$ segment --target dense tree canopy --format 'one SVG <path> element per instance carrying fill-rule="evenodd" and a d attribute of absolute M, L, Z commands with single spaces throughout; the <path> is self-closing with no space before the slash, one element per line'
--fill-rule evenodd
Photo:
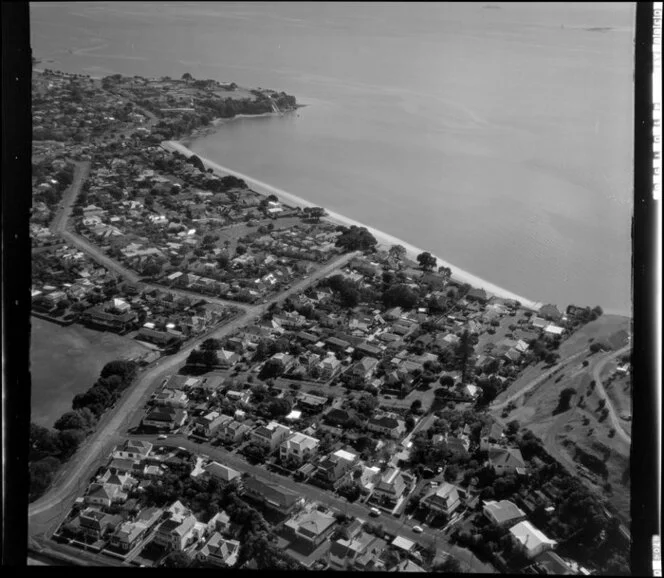
<path fill-rule="evenodd" d="M 437 263 L 437 259 L 428 252 L 424 252 L 417 255 L 417 260 L 423 270 L 428 271 L 432 271 L 435 267 Z"/>
<path fill-rule="evenodd" d="M 388 307 L 393 307 L 398 306 L 407 309 L 412 309 L 417 305 L 419 298 L 416 292 L 414 291 L 406 285 L 400 284 L 390 286 L 382 295 L 384 304 Z"/>
<path fill-rule="evenodd" d="M 341 235 L 337 239 L 336 246 L 340 247 L 347 251 L 364 250 L 372 249 L 377 245 L 377 241 L 373 235 L 364 227 L 358 227 L 353 225 L 349 228 L 344 228 Z"/>

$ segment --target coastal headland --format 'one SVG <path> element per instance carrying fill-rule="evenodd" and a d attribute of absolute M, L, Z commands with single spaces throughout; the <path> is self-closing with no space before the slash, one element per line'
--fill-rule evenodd
<path fill-rule="evenodd" d="M 205 166 L 220 175 L 232 175 L 245 181 L 258 193 L 268 195 L 273 194 L 286 204 L 296 207 L 314 207 L 314 204 L 300 197 L 230 168 L 221 165 L 197 154 Z M 535 311 L 542 307 L 542 303 L 526 298 L 478 277 L 451 264 L 434 254 L 438 265 L 451 268 L 453 279 L 461 283 L 467 283 L 478 289 L 484 289 L 487 293 L 500 298 L 519 301 L 523 307 Z M 394 236 L 335 212 L 330 211 L 326 208 L 326 219 L 330 222 L 348 227 L 352 226 L 365 227 L 376 239 L 380 247 L 387 249 L 393 245 L 400 245 L 405 248 L 408 258 L 414 260 L 423 250 Z M 161 143 L 162 148 L 171 152 L 178 152 L 188 157 L 196 154 L 181 142 L 170 140 Z"/>

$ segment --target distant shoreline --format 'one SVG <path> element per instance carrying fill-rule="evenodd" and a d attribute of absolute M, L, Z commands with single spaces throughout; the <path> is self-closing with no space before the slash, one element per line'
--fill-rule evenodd
<path fill-rule="evenodd" d="M 523 297 L 463 270 L 451 264 L 432 253 L 437 260 L 437 265 L 451 268 L 453 280 L 463 283 L 467 283 L 478 289 L 484 289 L 487 293 L 499 298 L 519 301 L 523 307 L 537 312 L 543 303 Z M 197 154 L 207 169 L 211 168 L 216 174 L 225 175 L 232 175 L 242 179 L 250 185 L 257 193 L 267 195 L 273 194 L 288 205 L 299 207 L 313 207 L 317 205 L 293 194 L 275 187 L 249 176 L 214 162 Z M 349 227 L 354 225 L 367 228 L 376 239 L 381 247 L 387 249 L 392 245 L 402 245 L 406 250 L 407 256 L 414 261 L 423 250 L 394 236 L 329 210 L 325 208 L 327 214 L 325 219 L 333 223 Z M 196 154 L 181 141 L 163 141 L 160 146 L 170 152 L 178 151 L 188 157 Z M 187 141 L 193 140 L 197 136 L 191 136 Z"/>

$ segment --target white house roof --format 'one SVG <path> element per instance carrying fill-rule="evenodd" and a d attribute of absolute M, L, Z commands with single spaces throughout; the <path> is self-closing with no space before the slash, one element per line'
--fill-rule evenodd
<path fill-rule="evenodd" d="M 529 521 L 522 521 L 511 528 L 510 532 L 528 551 L 535 551 L 541 544 L 548 544 L 555 545 L 556 541 L 549 538 L 539 530 L 532 525 Z"/>
<path fill-rule="evenodd" d="M 350 452 L 343 450 L 339 450 L 333 453 L 333 455 L 343 459 L 347 461 L 353 461 L 358 457 L 354 454 Z"/>
<path fill-rule="evenodd" d="M 414 542 L 402 536 L 398 536 L 393 540 L 392 545 L 403 550 L 408 551 L 412 550 L 414 546 Z"/>

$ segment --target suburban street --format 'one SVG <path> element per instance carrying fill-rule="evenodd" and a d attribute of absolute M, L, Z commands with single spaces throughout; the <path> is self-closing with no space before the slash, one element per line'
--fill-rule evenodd
<path fill-rule="evenodd" d="M 89 174 L 91 165 L 91 161 L 74 162 L 74 173 L 72 183 L 65 191 L 63 195 L 62 204 L 61 208 L 57 212 L 50 225 L 51 231 L 56 234 L 61 234 L 65 231 L 74 203 L 80 192 L 82 186 Z"/>
<path fill-rule="evenodd" d="M 174 355 L 160 359 L 139 376 L 136 383 L 115 409 L 111 410 L 113 417 L 92 435 L 82 448 L 67 465 L 67 474 L 56 481 L 56 485 L 46 494 L 30 506 L 29 512 L 30 518 L 50 509 L 71 497 L 72 492 L 71 485 L 72 481 L 91 475 L 95 463 L 100 455 L 105 455 L 118 440 L 117 431 L 138 411 L 142 411 L 150 386 L 154 385 L 166 376 L 175 373 L 194 349 L 207 337 L 222 338 L 249 324 L 259 317 L 273 303 L 283 300 L 289 295 L 298 292 L 333 271 L 344 266 L 355 254 L 341 256 L 317 271 L 308 278 L 296 284 L 290 289 L 271 299 L 267 303 L 247 308 L 243 314 L 216 330 L 201 336 Z"/>
<path fill-rule="evenodd" d="M 322 503 L 337 511 L 354 518 L 381 524 L 387 533 L 403 536 L 425 547 L 432 544 L 466 564 L 473 573 L 495 573 L 494 568 L 479 561 L 470 551 L 447 543 L 441 531 L 425 527 L 423 533 L 419 534 L 411 530 L 416 523 L 403 518 L 399 519 L 384 513 L 375 518 L 370 516 L 370 506 L 357 502 L 351 503 L 331 492 L 309 484 L 299 483 L 288 477 L 269 471 L 263 466 L 250 464 L 240 456 L 221 448 L 194 442 L 183 436 L 170 436 L 167 441 L 157 442 L 155 435 L 131 435 L 131 439 L 141 439 L 154 443 L 175 448 L 183 448 L 195 454 L 201 454 L 241 472 L 245 472 L 266 482 L 276 484 L 299 494 L 308 500 Z"/>

